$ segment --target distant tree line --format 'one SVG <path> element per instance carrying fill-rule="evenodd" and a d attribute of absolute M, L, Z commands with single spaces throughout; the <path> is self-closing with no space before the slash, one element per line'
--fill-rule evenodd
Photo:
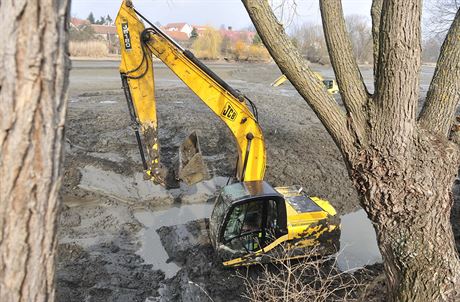
<path fill-rule="evenodd" d="M 460 0 L 428 0 L 425 7 L 426 15 L 424 26 L 424 33 L 422 41 L 422 62 L 436 62 L 439 56 L 441 46 L 447 32 L 449 26 L 454 18 L 456 13 L 460 7 Z M 306 23 L 294 29 L 291 36 L 294 43 L 305 58 L 314 63 L 325 64 L 329 64 L 329 56 L 323 32 L 322 26 L 318 24 Z M 372 64 L 373 58 L 371 25 L 370 21 L 366 16 L 358 15 L 350 15 L 345 18 L 347 29 L 351 38 L 352 43 L 355 56 L 360 64 Z"/>
<path fill-rule="evenodd" d="M 89 24 L 106 25 L 111 25 L 113 24 L 113 20 L 110 16 L 109 14 L 105 17 L 101 16 L 98 20 L 96 20 L 93 13 L 91 11 L 89 15 L 88 14 L 87 20 L 91 23 Z"/>

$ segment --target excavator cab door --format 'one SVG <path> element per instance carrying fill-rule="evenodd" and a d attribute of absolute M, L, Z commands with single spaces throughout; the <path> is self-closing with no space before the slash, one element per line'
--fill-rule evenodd
<path fill-rule="evenodd" d="M 267 224 L 267 211 L 266 206 L 270 206 L 270 212 L 276 211 L 276 204 L 271 200 L 252 200 L 245 203 L 233 207 L 223 228 L 223 244 L 232 250 L 240 252 L 244 254 L 254 252 L 262 248 L 269 239 Z M 273 217 L 270 223 L 276 225 L 276 217 Z"/>

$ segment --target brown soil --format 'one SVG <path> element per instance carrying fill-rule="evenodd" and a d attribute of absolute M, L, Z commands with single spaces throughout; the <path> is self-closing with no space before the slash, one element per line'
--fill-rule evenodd
<path fill-rule="evenodd" d="M 146 228 L 135 216 L 140 211 L 156 211 L 188 203 L 204 203 L 212 199 L 217 189 L 226 183 L 221 178 L 198 187 L 179 186 L 175 189 L 167 190 L 152 185 L 142 179 L 142 168 L 124 97 L 121 89 L 116 62 L 74 62 L 75 67 L 71 75 L 71 92 L 66 129 L 67 138 L 64 181 L 62 192 L 63 203 L 59 229 L 59 252 L 57 268 L 57 301 L 209 301 L 208 294 L 215 301 L 241 301 L 242 280 L 235 277 L 235 271 L 221 268 L 204 233 L 204 220 L 177 221 L 177 225 L 160 227 L 157 231 L 169 259 L 180 268 L 176 275 L 169 278 L 162 271 L 145 261 L 138 253 L 143 244 L 142 235 Z M 352 187 L 339 152 L 318 119 L 290 85 L 273 88 L 268 85 L 280 74 L 274 65 L 218 64 L 211 68 L 252 99 L 259 109 L 260 123 L 266 138 L 268 162 L 266 180 L 275 186 L 297 184 L 303 186 L 308 193 L 328 199 L 342 215 L 359 209 L 356 193 Z M 162 162 L 168 167 L 174 164 L 181 141 L 195 129 L 200 137 L 202 151 L 212 177 L 232 175 L 235 159 L 235 147 L 229 132 L 207 107 L 168 71 L 163 65 L 156 69 L 157 99 L 160 124 L 160 138 Z M 374 285 L 375 289 L 367 294 L 368 300 L 377 301 L 382 297 L 381 265 L 370 267 L 370 273 L 358 272 L 362 279 Z M 457 200 L 453 218 L 458 244 L 459 234 L 460 200 Z M 460 196 L 460 190 L 456 187 L 456 196 Z"/>

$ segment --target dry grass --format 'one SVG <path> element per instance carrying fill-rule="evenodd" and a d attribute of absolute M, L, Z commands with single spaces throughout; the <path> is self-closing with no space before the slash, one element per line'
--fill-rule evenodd
<path fill-rule="evenodd" d="M 107 44 L 103 41 L 93 40 L 88 41 L 70 41 L 69 45 L 70 55 L 77 57 L 90 57 L 94 58 L 101 57 L 105 57 L 109 54 L 109 50 Z"/>
<path fill-rule="evenodd" d="M 305 260 L 289 260 L 286 255 L 275 257 L 273 264 L 261 265 L 261 272 L 255 277 L 250 275 L 248 269 L 245 276 L 240 273 L 236 275 L 244 280 L 245 290 L 243 297 L 252 302 L 274 302 L 285 301 L 308 302 L 345 301 L 358 301 L 362 292 L 365 288 L 364 284 L 348 272 L 340 272 L 336 267 L 335 258 L 305 258 Z"/>
<path fill-rule="evenodd" d="M 262 45 L 250 45 L 248 49 L 248 53 L 247 58 L 248 56 L 248 61 L 258 61 L 267 62 L 271 60 L 271 57 L 267 49 Z"/>
<path fill-rule="evenodd" d="M 235 59 L 241 61 L 265 62 L 268 62 L 272 59 L 267 49 L 261 44 L 254 44 L 250 45 L 239 39 L 235 44 L 234 48 L 233 53 Z"/>

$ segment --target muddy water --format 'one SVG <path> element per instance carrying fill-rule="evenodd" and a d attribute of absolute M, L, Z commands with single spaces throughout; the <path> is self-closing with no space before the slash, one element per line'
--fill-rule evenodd
<path fill-rule="evenodd" d="M 175 226 L 179 224 L 184 224 L 191 221 L 210 217 L 213 208 L 213 204 L 196 204 L 194 205 L 186 205 L 179 207 L 175 207 L 165 210 L 154 212 L 146 211 L 134 213 L 135 216 L 145 227 L 141 234 L 142 242 L 142 246 L 138 253 L 145 261 L 147 263 L 153 265 L 154 269 L 160 269 L 165 272 L 166 279 L 174 276 L 180 269 L 175 263 L 171 262 L 168 263 L 168 256 L 161 242 L 160 237 L 157 232 L 157 229 L 164 226 Z M 185 228 L 182 232 L 181 236 L 184 241 L 188 241 L 189 237 Z"/>
<path fill-rule="evenodd" d="M 364 210 L 362 208 L 361 210 L 341 216 L 341 233 L 340 244 L 341 248 L 337 258 L 337 264 L 342 271 L 353 270 L 371 264 L 377 263 L 382 261 L 381 255 L 378 248 L 374 229 Z"/>
<path fill-rule="evenodd" d="M 197 204 L 193 205 L 187 205 L 154 212 L 148 211 L 135 212 L 135 216 L 145 227 L 141 234 L 142 248 L 137 252 L 148 264 L 152 264 L 154 268 L 164 271 L 167 278 L 172 278 L 181 268 L 172 262 L 168 262 L 168 256 L 162 244 L 157 231 L 161 226 L 173 226 L 184 225 L 189 222 L 200 219 L 209 218 L 212 212 L 213 204 Z M 375 233 L 371 223 L 363 209 L 359 211 L 342 216 L 341 219 L 342 230 L 340 239 L 341 249 L 337 257 L 337 263 L 339 268 L 343 271 L 353 270 L 361 268 L 366 265 L 381 262 L 381 258 L 376 241 Z M 194 244 L 189 241 L 191 237 L 186 228 L 181 228 L 179 236 L 187 244 Z"/>
<path fill-rule="evenodd" d="M 79 187 L 88 191 L 93 191 L 130 203 L 137 201 L 158 200 L 171 200 L 173 199 L 169 192 L 159 185 L 155 185 L 150 181 L 143 179 L 143 173 L 137 173 L 133 176 L 127 176 L 116 173 L 112 171 L 108 171 L 92 166 L 86 166 L 80 170 L 82 176 Z"/>

